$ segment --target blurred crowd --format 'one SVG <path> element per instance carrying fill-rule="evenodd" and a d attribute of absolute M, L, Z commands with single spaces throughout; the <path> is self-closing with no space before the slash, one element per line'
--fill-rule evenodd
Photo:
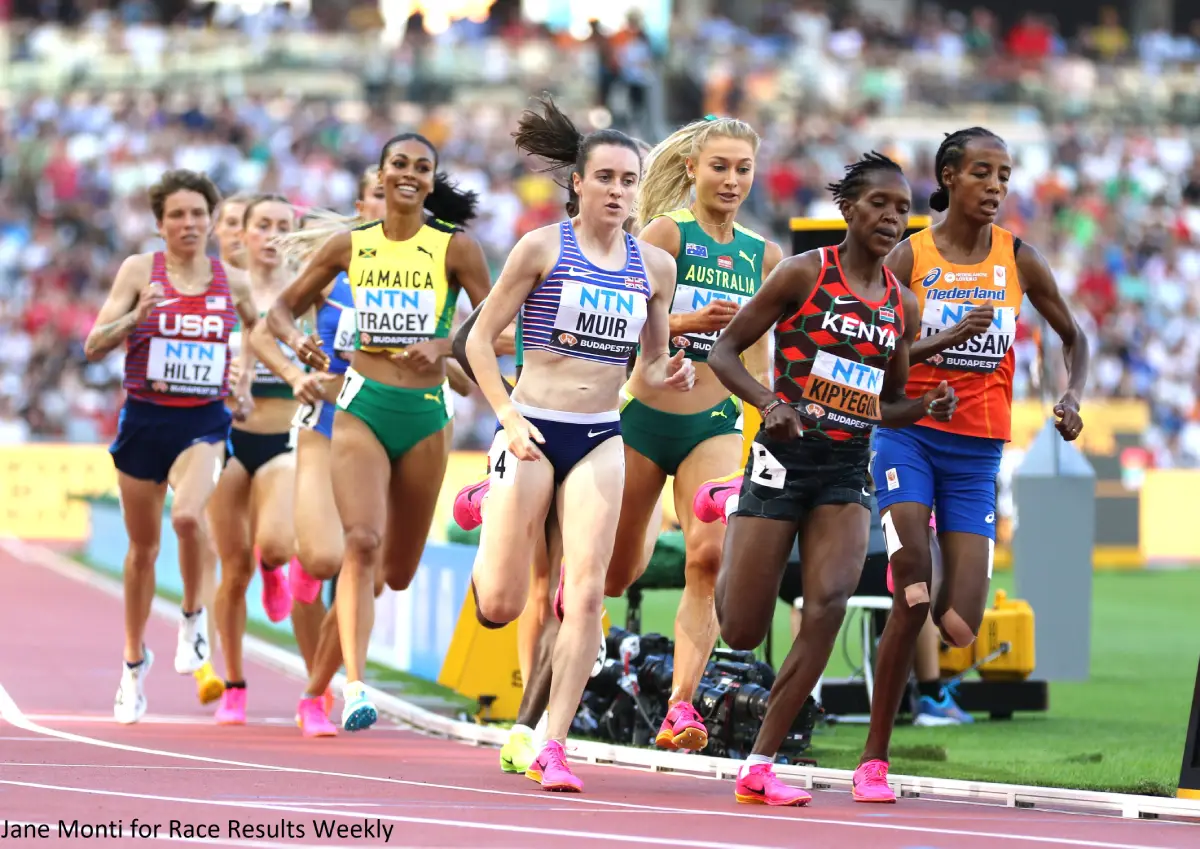
<path fill-rule="evenodd" d="M 917 202 L 914 213 L 927 213 L 934 153 L 944 131 L 983 122 L 1010 138 L 1017 161 L 1002 222 L 1043 251 L 1094 345 L 1091 397 L 1142 398 L 1152 404 L 1154 424 L 1145 442 L 1160 466 L 1200 466 L 1200 334 L 1192 333 L 1200 312 L 1200 159 L 1195 158 L 1200 24 L 1181 32 L 1159 27 L 1135 34 L 1108 8 L 1078 32 L 1063 34 L 1051 17 L 1029 16 L 1006 29 L 984 8 L 965 15 L 927 7 L 903 25 L 829 12 L 823 2 L 775 2 L 750 26 L 719 3 L 702 19 L 676 22 L 665 45 L 648 35 L 635 15 L 621 27 L 564 34 L 530 24 L 510 12 L 427 30 L 419 16 L 401 25 L 380 19 L 376 3 L 330 1 L 343 12 L 339 25 L 370 35 L 373 51 L 341 44 L 337 71 L 358 80 L 358 91 L 309 93 L 268 82 L 276 69 L 258 65 L 247 74 L 261 84 L 169 85 L 163 80 L 65 88 L 55 92 L 0 91 L 0 336 L 0 443 L 33 440 L 108 441 L 115 428 L 122 354 L 88 366 L 80 345 L 123 257 L 158 245 L 145 190 L 168 167 L 207 171 L 224 191 L 280 190 L 300 205 L 351 210 L 357 173 L 377 159 L 381 142 L 401 128 L 416 128 L 438 144 L 445 170 L 482 196 L 482 217 L 472 226 L 496 272 L 519 235 L 561 216 L 563 192 L 514 149 L 510 135 L 527 95 L 549 88 L 565 101 L 583 126 L 624 126 L 653 143 L 675 125 L 713 111 L 750 120 L 764 137 L 746 221 L 787 247 L 790 216 L 831 214 L 824 186 L 865 149 L 881 149 L 904 162 Z M 191 4 L 163 27 L 158 3 L 130 2 L 109 13 L 105 3 L 80 3 L 68 24 L 13 24 L 13 68 L 28 68 L 87 49 L 142 56 L 139 73 L 215 32 L 311 38 L 331 22 L 273 6 L 248 17 L 227 4 Z M 1061 357 L 1050 344 L 1040 356 L 1041 325 L 1029 311 L 1018 350 L 1018 396 L 1037 396 L 1048 380 L 1058 386 Z M 458 400 L 457 446 L 477 449 L 494 428 L 485 404 L 477 397 Z M 376 31 L 385 25 L 396 33 L 381 42 Z"/>

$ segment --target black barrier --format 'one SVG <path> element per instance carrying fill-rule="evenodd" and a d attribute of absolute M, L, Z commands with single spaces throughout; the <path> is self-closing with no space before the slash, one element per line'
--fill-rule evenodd
<path fill-rule="evenodd" d="M 791 218 L 790 225 L 792 236 L 792 254 L 799 254 L 822 247 L 838 244 L 842 239 L 847 227 L 846 222 L 840 219 Z M 932 219 L 928 216 L 910 216 L 909 225 L 904 234 L 905 239 L 931 225 Z"/>
<path fill-rule="evenodd" d="M 1200 800 L 1200 663 L 1198 663 L 1196 682 L 1183 756 L 1177 796 L 1184 799 Z"/>

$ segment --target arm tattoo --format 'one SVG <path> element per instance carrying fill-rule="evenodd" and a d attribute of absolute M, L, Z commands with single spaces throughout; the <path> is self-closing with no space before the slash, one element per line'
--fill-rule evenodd
<path fill-rule="evenodd" d="M 90 358 L 100 357 L 112 351 L 130 334 L 137 324 L 137 314 L 136 310 L 114 321 L 95 329 L 86 341 L 85 346 L 85 355 Z"/>

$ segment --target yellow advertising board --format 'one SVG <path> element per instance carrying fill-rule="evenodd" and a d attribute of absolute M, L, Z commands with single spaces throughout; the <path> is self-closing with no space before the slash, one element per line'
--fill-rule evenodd
<path fill-rule="evenodd" d="M 89 509 L 85 502 L 71 499 L 71 495 L 116 494 L 116 472 L 106 445 L 29 443 L 0 446 L 0 532 L 26 539 L 83 543 L 89 535 Z"/>

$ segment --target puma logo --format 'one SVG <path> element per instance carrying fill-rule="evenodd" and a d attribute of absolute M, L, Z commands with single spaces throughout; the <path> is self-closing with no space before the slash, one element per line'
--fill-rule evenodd
<path fill-rule="evenodd" d="M 712 410 L 710 416 L 710 417 L 714 418 L 718 417 L 723 418 L 727 418 L 726 413 L 722 410 Z"/>
<path fill-rule="evenodd" d="M 745 260 L 751 267 L 752 271 L 756 271 L 755 266 L 756 257 L 753 257 L 747 254 L 743 251 L 739 249 L 739 257 Z"/>
<path fill-rule="evenodd" d="M 430 257 L 431 261 L 433 258 L 432 253 L 423 246 L 417 246 L 417 251 L 425 254 Z"/>
<path fill-rule="evenodd" d="M 433 401 L 441 403 L 441 399 L 440 394 L 436 394 L 424 393 L 424 399 Z"/>

